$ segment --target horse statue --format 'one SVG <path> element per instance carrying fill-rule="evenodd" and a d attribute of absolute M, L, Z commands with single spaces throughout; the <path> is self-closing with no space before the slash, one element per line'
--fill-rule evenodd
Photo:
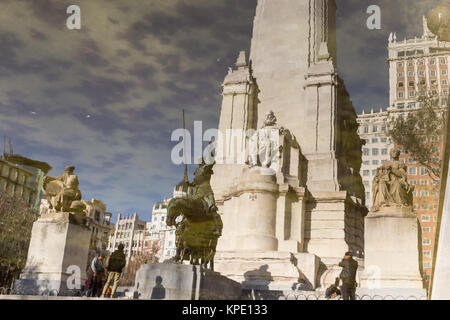
<path fill-rule="evenodd" d="M 195 171 L 193 185 L 194 192 L 183 198 L 174 198 L 169 202 L 167 212 L 167 226 L 176 226 L 176 240 L 177 252 L 175 258 L 175 263 L 182 263 L 188 259 L 192 265 L 201 265 L 214 271 L 214 258 L 218 239 L 222 233 L 223 224 L 220 216 L 217 212 L 217 208 L 215 204 L 214 195 L 210 183 L 211 176 L 213 172 L 212 168 L 214 164 L 206 165 L 203 159 L 201 163 Z"/>

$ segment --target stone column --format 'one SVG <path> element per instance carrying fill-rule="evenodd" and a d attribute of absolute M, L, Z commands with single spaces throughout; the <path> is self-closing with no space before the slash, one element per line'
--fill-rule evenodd
<path fill-rule="evenodd" d="M 244 171 L 242 177 L 237 186 L 237 205 L 235 210 L 238 220 L 236 224 L 236 239 L 237 249 L 244 251 L 277 251 L 278 247 L 278 240 L 276 236 L 276 214 L 277 208 L 278 186 L 276 182 L 275 172 L 273 170 L 256 167 Z"/>

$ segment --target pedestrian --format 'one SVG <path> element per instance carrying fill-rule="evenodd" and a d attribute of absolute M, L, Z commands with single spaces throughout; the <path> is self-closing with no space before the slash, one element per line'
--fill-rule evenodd
<path fill-rule="evenodd" d="M 92 276 L 92 280 L 90 288 L 91 288 L 91 292 L 90 296 L 93 297 L 99 297 L 101 293 L 102 285 L 102 279 L 104 272 L 103 259 L 103 255 L 99 254 L 92 260 L 91 264 Z"/>
<path fill-rule="evenodd" d="M 348 250 L 342 260 L 338 265 L 343 268 L 340 274 L 340 278 L 342 282 L 341 289 L 341 293 L 343 300 L 356 300 L 355 294 L 356 290 L 356 274 L 358 266 L 357 261 L 353 259 L 352 252 Z"/>
<path fill-rule="evenodd" d="M 334 300 L 338 299 L 341 294 L 339 287 L 340 278 L 336 278 L 335 281 L 335 283 L 331 285 L 331 286 L 327 288 L 325 293 L 326 299 L 331 300 L 329 299 Z"/>
<path fill-rule="evenodd" d="M 124 252 L 123 253 L 124 248 L 124 244 L 119 244 L 118 249 L 113 252 L 109 259 L 108 266 L 107 265 L 108 276 L 105 285 L 104 285 L 101 297 L 105 297 L 105 294 L 111 282 L 114 281 L 110 297 L 113 298 L 117 288 L 122 271 L 126 264 L 126 258 Z"/>

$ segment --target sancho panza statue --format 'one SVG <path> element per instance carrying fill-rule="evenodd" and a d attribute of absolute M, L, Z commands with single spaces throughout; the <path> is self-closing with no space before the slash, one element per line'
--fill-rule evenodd
<path fill-rule="evenodd" d="M 48 176 L 45 177 L 43 183 L 43 190 L 48 197 L 50 197 L 50 203 L 51 209 L 58 211 L 68 212 L 72 212 L 76 211 L 75 206 L 81 199 L 81 193 L 79 189 L 79 183 L 77 175 L 74 174 L 75 166 L 66 166 L 65 169 L 65 173 L 61 175 L 56 177 Z"/>
<path fill-rule="evenodd" d="M 407 207 L 412 206 L 412 198 L 413 186 L 408 183 L 407 176 L 407 168 L 405 164 L 399 160 L 400 151 L 394 148 L 390 153 L 391 159 L 379 168 L 377 169 L 377 173 L 373 180 L 372 188 L 373 194 L 373 202 L 372 211 L 377 211 L 383 207 L 392 207 L 390 206 Z"/>

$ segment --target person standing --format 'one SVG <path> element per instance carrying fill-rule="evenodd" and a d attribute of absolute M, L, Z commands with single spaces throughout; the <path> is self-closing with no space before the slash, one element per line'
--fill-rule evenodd
<path fill-rule="evenodd" d="M 355 294 L 356 290 L 356 274 L 358 266 L 357 261 L 353 259 L 352 252 L 348 250 L 342 260 L 338 265 L 343 268 L 340 275 L 340 278 L 342 282 L 341 289 L 341 295 L 344 300 L 356 300 Z"/>
<path fill-rule="evenodd" d="M 91 265 L 92 273 L 93 271 L 92 282 L 91 297 L 97 297 L 101 294 L 100 290 L 102 289 L 102 279 L 104 272 L 103 261 L 103 257 L 100 253 L 92 260 Z"/>
<path fill-rule="evenodd" d="M 108 276 L 105 285 L 104 285 L 101 297 L 105 297 L 105 294 L 111 282 L 114 281 L 110 297 L 113 298 L 117 288 L 122 271 L 126 264 L 126 258 L 124 252 L 123 253 L 124 248 L 124 244 L 119 244 L 118 249 L 113 252 L 109 259 L 108 266 L 107 265 Z"/>

